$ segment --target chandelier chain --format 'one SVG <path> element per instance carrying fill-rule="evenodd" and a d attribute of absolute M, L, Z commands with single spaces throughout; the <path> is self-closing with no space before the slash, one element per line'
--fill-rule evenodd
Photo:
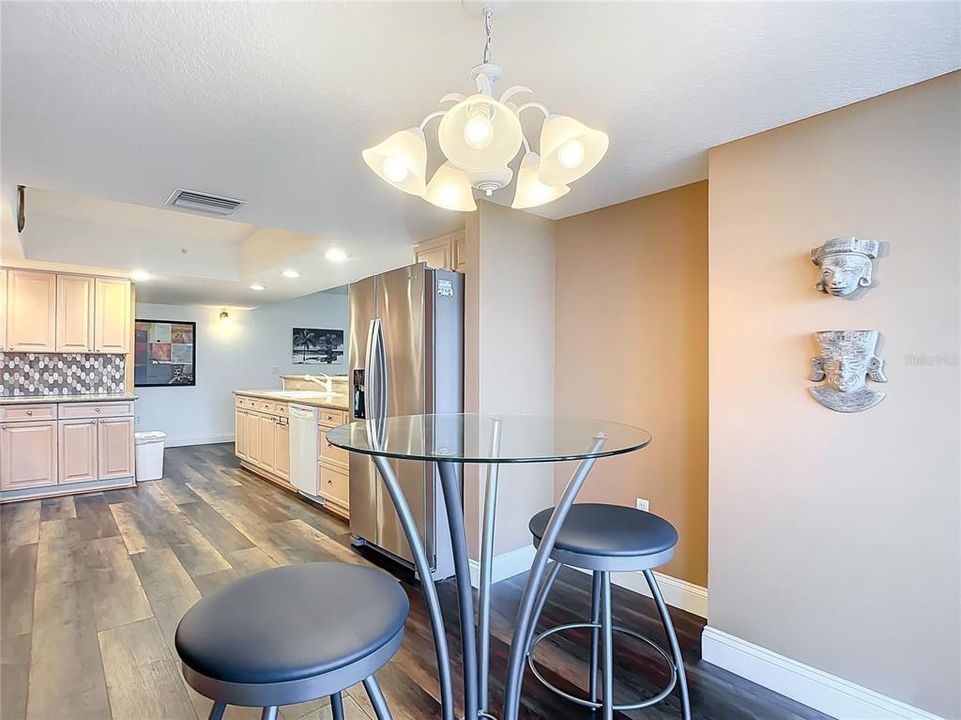
<path fill-rule="evenodd" d="M 485 8 L 484 11 L 486 37 L 483 55 L 483 64 L 491 63 L 492 24 L 493 10 L 490 8 Z"/>

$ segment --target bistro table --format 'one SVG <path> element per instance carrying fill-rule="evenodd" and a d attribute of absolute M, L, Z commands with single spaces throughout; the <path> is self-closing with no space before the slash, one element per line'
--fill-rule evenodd
<path fill-rule="evenodd" d="M 599 458 L 637 451 L 650 443 L 652 437 L 642 429 L 625 424 L 585 418 L 526 415 L 491 415 L 458 413 L 399 416 L 356 421 L 328 431 L 327 442 L 342 449 L 371 456 L 392 499 L 410 547 L 427 602 L 438 665 L 443 720 L 454 720 L 453 682 L 445 627 L 426 552 L 409 506 L 391 466 L 391 459 L 436 463 L 450 527 L 463 651 L 465 719 L 496 718 L 490 711 L 488 694 L 491 581 L 499 464 L 579 461 L 557 505 L 534 558 L 517 614 L 505 684 L 503 720 L 517 720 L 527 646 L 550 583 L 542 584 L 559 530 L 594 463 Z M 465 464 L 484 464 L 488 467 L 482 525 L 478 618 L 476 631 L 459 467 Z"/>

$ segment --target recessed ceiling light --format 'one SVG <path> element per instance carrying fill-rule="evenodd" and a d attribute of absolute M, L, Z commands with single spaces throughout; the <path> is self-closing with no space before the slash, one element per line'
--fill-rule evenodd
<path fill-rule="evenodd" d="M 341 248 L 333 247 L 326 250 L 325 256 L 328 261 L 336 263 L 341 263 L 346 261 L 349 257 L 347 252 Z"/>
<path fill-rule="evenodd" d="M 264 290 L 265 286 L 259 283 L 253 283 L 248 287 L 252 290 L 259 292 Z"/>
<path fill-rule="evenodd" d="M 294 279 L 300 277 L 300 273 L 298 271 L 291 269 L 286 269 L 281 272 L 283 277 L 290 279 Z"/>
<path fill-rule="evenodd" d="M 135 281 L 140 282 L 146 281 L 150 279 L 150 275 L 144 270 L 136 269 L 138 270 L 133 270 L 130 274 L 130 279 Z"/>

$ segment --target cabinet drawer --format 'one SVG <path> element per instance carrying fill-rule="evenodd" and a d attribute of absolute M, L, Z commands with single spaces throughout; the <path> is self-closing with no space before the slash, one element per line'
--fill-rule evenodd
<path fill-rule="evenodd" d="M 321 465 L 319 466 L 320 480 L 320 494 L 327 499 L 345 507 L 349 505 L 349 483 L 348 476 L 342 472 Z"/>
<path fill-rule="evenodd" d="M 347 422 L 346 417 L 346 412 L 339 410 L 320 409 L 318 415 L 318 420 L 319 424 L 331 427 L 336 427 Z"/>
<path fill-rule="evenodd" d="M 0 407 L 0 421 L 9 422 L 39 420 L 48 420 L 57 419 L 57 406 L 53 404 L 37 404 L 39 405 L 9 406 Z"/>
<path fill-rule="evenodd" d="M 252 409 L 255 405 L 254 400 L 248 397 L 242 396 L 235 396 L 235 406 L 246 409 Z"/>
<path fill-rule="evenodd" d="M 342 468 L 343 470 L 347 470 L 349 466 L 349 453 L 341 448 L 329 444 L 326 437 L 327 433 L 327 429 L 322 427 L 319 432 L 319 455 L 322 461 L 330 465 Z"/>
<path fill-rule="evenodd" d="M 65 404 L 61 406 L 59 415 L 61 419 L 82 418 L 123 417 L 133 415 L 133 404 L 128 402 L 113 402 L 111 403 L 79 403 Z"/>

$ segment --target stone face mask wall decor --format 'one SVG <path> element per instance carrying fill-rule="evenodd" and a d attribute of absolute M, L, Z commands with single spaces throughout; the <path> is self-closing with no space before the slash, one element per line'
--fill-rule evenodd
<path fill-rule="evenodd" d="M 873 261 L 878 257 L 879 245 L 877 241 L 848 236 L 836 238 L 827 241 L 821 246 L 811 251 L 811 260 L 820 270 L 819 280 L 815 286 L 817 290 L 833 296 L 845 296 L 851 294 L 860 287 L 869 287 L 872 281 Z"/>
<path fill-rule="evenodd" d="M 809 392 L 819 403 L 832 410 L 849 413 L 863 411 L 876 405 L 884 399 L 885 394 L 871 389 L 866 383 L 866 376 L 875 382 L 887 382 L 883 370 L 883 361 L 875 355 L 879 332 L 868 330 L 833 330 L 814 333 L 820 353 L 812 359 L 812 381 L 818 382 L 826 380 L 827 386 L 808 387 Z"/>

